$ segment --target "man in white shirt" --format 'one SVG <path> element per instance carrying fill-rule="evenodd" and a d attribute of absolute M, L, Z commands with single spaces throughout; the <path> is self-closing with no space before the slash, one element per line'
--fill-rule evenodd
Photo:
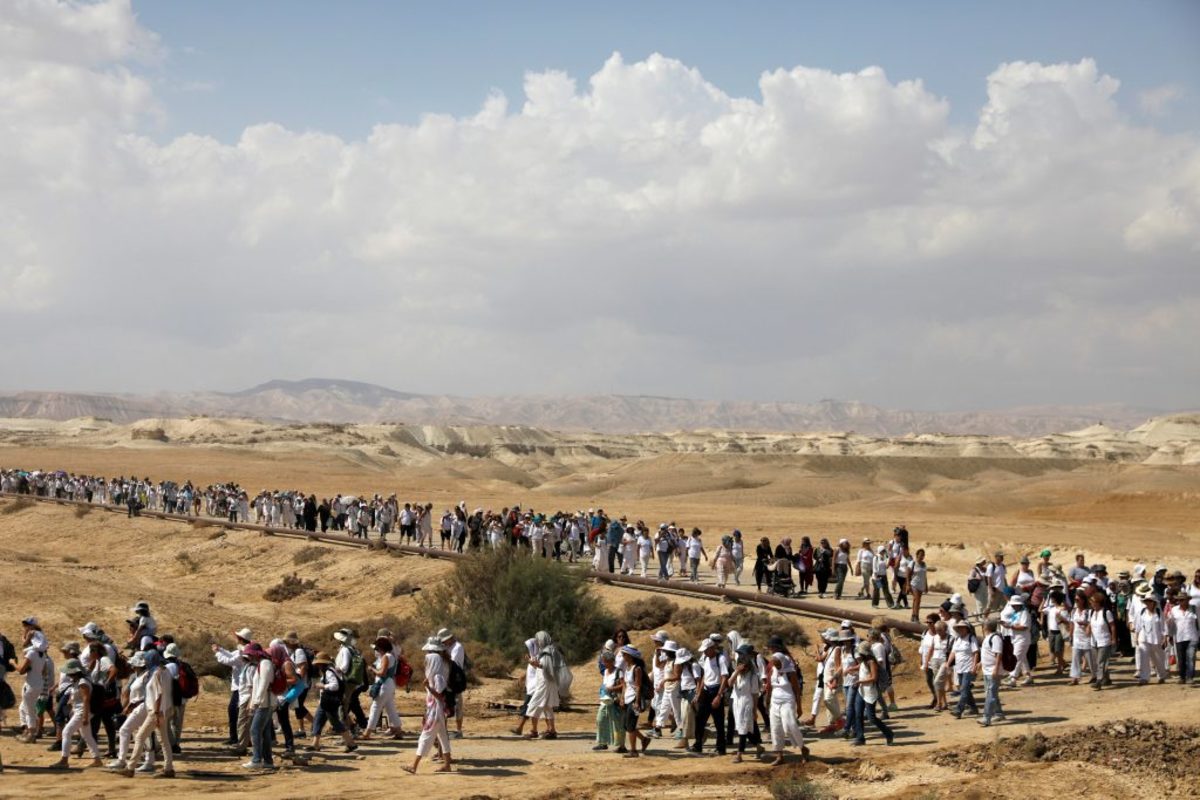
<path fill-rule="evenodd" d="M 465 650 L 462 642 L 458 640 L 450 630 L 443 628 L 437 634 L 439 640 L 452 661 L 465 672 L 467 668 Z M 456 729 L 453 734 L 454 738 L 460 739 L 463 737 L 464 701 L 463 697 L 455 697 L 455 706 L 453 710 L 456 722 Z"/>
<path fill-rule="evenodd" d="M 994 718 L 1004 719 L 999 693 L 1002 669 L 1001 658 L 1003 651 L 1003 638 L 998 631 L 999 626 L 997 620 L 990 618 L 984 623 L 984 636 L 979 659 L 984 684 L 985 696 L 984 713 L 978 724 L 988 727 Z"/>
<path fill-rule="evenodd" d="M 1005 555 L 1001 552 L 996 552 L 992 563 L 988 565 L 986 574 L 988 589 L 988 600 L 987 613 L 998 611 L 1004 607 L 1007 597 L 1005 591 L 1007 585 L 1006 568 L 1004 561 Z"/>
<path fill-rule="evenodd" d="M 249 693 L 241 694 L 246 666 L 246 662 L 242 655 L 241 649 L 253 639 L 250 628 L 244 628 L 233 634 L 237 645 L 233 650 L 227 650 L 213 643 L 211 647 L 217 662 L 231 669 L 230 683 L 231 693 L 227 710 L 229 729 L 228 746 L 235 747 L 239 746 L 241 729 L 239 725 L 240 713 L 243 703 L 248 707 Z M 249 742 L 249 718 L 247 714 L 245 727 L 246 747 Z"/>
<path fill-rule="evenodd" d="M 1195 680 L 1195 665 L 1197 642 L 1200 637 L 1200 624 L 1195 610 L 1186 594 L 1181 594 L 1171 612 L 1170 619 L 1170 631 L 1176 650 L 1176 661 L 1180 683 L 1187 683 Z"/>
<path fill-rule="evenodd" d="M 858 552 L 855 567 L 855 575 L 862 577 L 862 587 L 857 595 L 859 599 L 869 597 L 874 568 L 875 556 L 871 548 L 871 539 L 865 537 Z"/>
<path fill-rule="evenodd" d="M 695 743 L 692 747 L 692 753 L 701 754 L 705 735 L 705 727 L 711 716 L 716 732 L 715 746 L 718 755 L 725 755 L 726 740 L 725 733 L 725 717 L 723 704 L 731 671 L 728 659 L 712 639 L 706 639 L 697 649 L 703 653 L 698 663 L 703 671 L 701 685 L 698 689 L 695 729 Z"/>

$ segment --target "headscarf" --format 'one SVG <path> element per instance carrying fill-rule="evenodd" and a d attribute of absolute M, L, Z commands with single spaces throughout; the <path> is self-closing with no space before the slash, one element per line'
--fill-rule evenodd
<path fill-rule="evenodd" d="M 535 642 L 540 654 L 539 658 L 549 656 L 551 660 L 551 667 L 557 674 L 564 660 L 562 655 L 553 641 L 549 633 L 545 631 L 539 631 L 535 636 Z"/>

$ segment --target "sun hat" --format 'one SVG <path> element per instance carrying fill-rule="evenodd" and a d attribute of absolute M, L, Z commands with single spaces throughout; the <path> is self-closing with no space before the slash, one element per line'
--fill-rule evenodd
<path fill-rule="evenodd" d="M 146 667 L 146 659 L 144 654 L 140 651 L 135 653 L 128 658 L 128 664 L 134 668 Z"/>
<path fill-rule="evenodd" d="M 839 635 L 837 641 L 842 642 L 853 642 L 855 638 L 854 634 L 848 630 L 842 630 Z"/>
<path fill-rule="evenodd" d="M 1009 605 L 1016 607 L 1024 606 L 1025 602 L 1022 594 L 1017 593 L 1012 596 L 1009 601 Z"/>
<path fill-rule="evenodd" d="M 34 627 L 38 627 L 38 621 L 36 617 L 31 616 L 23 619 L 21 622 L 22 625 Z"/>
<path fill-rule="evenodd" d="M 140 615 L 149 613 L 149 604 L 145 601 L 140 601 L 131 608 L 131 613 Z"/>
<path fill-rule="evenodd" d="M 959 619 L 954 621 L 953 626 L 955 628 L 970 628 L 970 624 L 964 619 Z"/>
<path fill-rule="evenodd" d="M 1129 570 L 1120 570 L 1117 575 L 1118 579 L 1128 580 L 1131 576 Z"/>
<path fill-rule="evenodd" d="M 1142 599 L 1142 603 L 1151 602 L 1158 603 L 1158 597 L 1152 593 L 1147 593 Z"/>
<path fill-rule="evenodd" d="M 436 635 L 440 642 L 445 643 L 454 638 L 454 634 L 447 628 L 440 628 Z"/>
<path fill-rule="evenodd" d="M 1135 594 L 1142 598 L 1145 598 L 1152 595 L 1153 589 L 1149 583 L 1141 583 L 1135 590 Z"/>
<path fill-rule="evenodd" d="M 325 651 L 320 651 L 315 653 L 312 662 L 312 666 L 325 666 L 333 664 L 331 657 Z"/>
<path fill-rule="evenodd" d="M 981 556 L 975 561 L 976 566 L 988 563 L 987 562 L 987 558 L 985 556 Z"/>
<path fill-rule="evenodd" d="M 86 672 L 78 659 L 72 658 L 66 661 L 60 669 L 60 672 L 66 675 L 82 675 Z"/>
<path fill-rule="evenodd" d="M 81 648 L 78 642 L 65 642 L 60 648 L 61 652 L 77 655 L 81 653 Z"/>
<path fill-rule="evenodd" d="M 843 619 L 840 624 L 840 628 L 844 630 L 853 629 L 853 623 L 847 619 Z"/>
<path fill-rule="evenodd" d="M 1155 567 L 1155 575 L 1161 572 L 1167 572 L 1167 567 L 1161 564 Z"/>
<path fill-rule="evenodd" d="M 838 629 L 834 628 L 828 628 L 820 631 L 820 637 L 825 640 L 830 641 L 836 638 L 838 634 Z M 783 642 L 780 636 L 772 636 L 768 641 L 769 647 L 773 641 L 777 640 Z"/>
<path fill-rule="evenodd" d="M 1039 554 L 1041 558 L 1048 558 L 1052 556 L 1052 551 L 1048 548 L 1042 550 Z"/>
<path fill-rule="evenodd" d="M 641 652 L 635 647 L 631 645 L 624 645 L 621 649 L 622 653 L 629 656 L 640 659 L 642 656 Z"/>
<path fill-rule="evenodd" d="M 659 630 L 651 636 L 651 640 L 661 645 L 664 642 L 668 640 L 669 634 L 664 630 Z"/>
<path fill-rule="evenodd" d="M 253 636 L 250 628 L 244 627 L 241 629 L 234 632 L 235 637 L 247 642 L 253 641 Z"/>
<path fill-rule="evenodd" d="M 352 641 L 354 637 L 352 631 L 346 627 L 333 632 L 333 638 L 341 643 L 348 644 Z"/>
<path fill-rule="evenodd" d="M 855 649 L 855 654 L 860 657 L 864 657 L 872 654 L 870 642 L 863 641 L 859 643 Z"/>
<path fill-rule="evenodd" d="M 616 647 L 614 639 L 607 639 L 604 644 L 602 650 L 608 652 L 614 652 Z"/>
<path fill-rule="evenodd" d="M 678 645 L 675 641 L 671 640 L 667 640 L 662 644 L 661 649 L 665 652 L 671 653 L 672 652 L 676 652 L 678 649 Z"/>
<path fill-rule="evenodd" d="M 675 664 L 684 664 L 692 660 L 693 654 L 686 648 L 680 648 L 676 651 Z"/>
<path fill-rule="evenodd" d="M 299 643 L 300 639 L 298 632 L 294 631 L 289 631 L 281 638 L 284 642 L 293 646 Z"/>
<path fill-rule="evenodd" d="M 1133 569 L 1133 574 L 1139 577 L 1143 577 L 1147 569 L 1146 565 L 1138 563 Z"/>
<path fill-rule="evenodd" d="M 88 622 L 82 627 L 78 629 L 80 634 L 85 638 L 90 639 L 94 639 L 99 638 L 102 632 L 95 622 Z"/>
<path fill-rule="evenodd" d="M 435 636 L 431 636 L 427 638 L 426 643 L 422 646 L 422 650 L 426 652 L 440 652 L 445 649 L 439 639 Z"/>
<path fill-rule="evenodd" d="M 951 605 L 963 605 L 964 603 L 962 595 L 959 593 L 954 593 L 950 596 L 949 601 Z"/>
<path fill-rule="evenodd" d="M 176 643 L 172 642 L 165 647 L 163 653 L 164 658 L 168 659 L 173 658 L 179 658 L 179 648 Z"/>

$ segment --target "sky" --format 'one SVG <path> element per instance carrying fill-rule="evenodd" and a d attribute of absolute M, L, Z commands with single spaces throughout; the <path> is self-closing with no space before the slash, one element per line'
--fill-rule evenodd
<path fill-rule="evenodd" d="M 1200 2 L 909 3 L 625 3 L 169 2 L 0 0 L 0 312 L 10 345 L 0 349 L 0 390 L 140 391 L 241 388 L 275 378 L 332 377 L 369 381 L 412 392 L 468 394 L 647 394 L 728 399 L 808 401 L 832 397 L 929 410 L 1115 402 L 1168 410 L 1200 406 Z"/>

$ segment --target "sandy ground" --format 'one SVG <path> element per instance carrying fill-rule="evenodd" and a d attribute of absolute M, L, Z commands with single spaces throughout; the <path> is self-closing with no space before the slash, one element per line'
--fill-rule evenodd
<path fill-rule="evenodd" d="M 981 550 L 1085 549 L 1091 560 L 1106 559 L 1110 570 L 1137 560 L 1192 567 L 1200 558 L 1200 470 L 1188 467 L 1083 462 L 685 454 L 626 460 L 549 475 L 478 459 L 443 459 L 424 465 L 381 468 L 329 447 L 263 453 L 248 449 L 180 446 L 87 448 L 41 445 L 0 449 L 0 463 L 209 481 L 236 479 L 249 487 L 298 486 L 317 492 L 386 492 L 447 505 L 465 498 L 470 506 L 498 507 L 516 502 L 548 510 L 601 506 L 656 524 L 667 519 L 715 533 L 738 526 L 749 536 L 879 536 L 904 521 L 938 570 L 931 578 L 961 586 L 967 565 Z M 220 638 L 242 624 L 266 635 L 388 613 L 409 618 L 421 595 L 392 599 L 391 588 L 399 579 L 430 586 L 452 566 L 442 562 L 330 546 L 328 555 L 298 567 L 293 560 L 305 542 L 93 512 L 80 518 L 68 509 L 39 506 L 0 515 L 0 558 L 6 579 L 0 606 L 0 629 L 13 637 L 20 617 L 36 611 L 54 642 L 73 637 L 71 628 L 91 618 L 115 630 L 133 600 L 150 599 L 164 628 Z M 595 709 L 586 705 L 562 716 L 563 740 L 526 743 L 506 733 L 513 719 L 486 704 L 504 695 L 506 681 L 487 681 L 467 694 L 467 738 L 454 744 L 460 762 L 457 774 L 410 777 L 398 770 L 414 745 L 373 743 L 351 757 L 331 751 L 306 768 L 287 767 L 273 777 L 247 776 L 218 747 L 226 697 L 217 678 L 205 678 L 205 690 L 188 711 L 188 743 L 172 793 L 217 795 L 255 789 L 296 797 L 389 795 L 408 786 L 428 797 L 693 797 L 719 790 L 725 797 L 766 798 L 770 771 L 760 764 L 681 756 L 663 739 L 638 762 L 590 752 Z M 1200 691 L 1172 686 L 1130 687 L 1128 664 L 1118 664 L 1116 689 L 1098 695 L 1051 678 L 1004 696 L 1012 722 L 989 729 L 924 711 L 923 684 L 910 661 L 899 674 L 898 747 L 855 749 L 833 740 L 812 743 L 815 762 L 800 770 L 841 796 L 885 797 L 1017 795 L 1011 782 L 995 772 L 963 773 L 927 760 L 933 750 L 1129 717 L 1193 721 Z M 0 777 L 0 795 L 147 796 L 165 791 L 162 780 L 126 780 L 94 770 L 73 770 L 68 776 L 44 772 L 54 755 L 4 736 L 0 748 L 7 771 Z M 1094 765 L 1085 782 L 1133 796 L 1170 792 L 1148 779 Z M 295 570 L 330 594 L 319 602 L 263 600 L 264 589 Z M 1077 764 L 1022 764 L 1022 785 L 1078 775 Z M 639 591 L 599 586 L 596 591 L 615 612 Z M 578 697 L 594 697 L 596 676 L 582 667 Z M 417 694 L 401 697 L 402 714 L 419 713 Z M 712 602 L 678 596 L 681 606 Z M 825 624 L 801 620 L 811 631 Z"/>

